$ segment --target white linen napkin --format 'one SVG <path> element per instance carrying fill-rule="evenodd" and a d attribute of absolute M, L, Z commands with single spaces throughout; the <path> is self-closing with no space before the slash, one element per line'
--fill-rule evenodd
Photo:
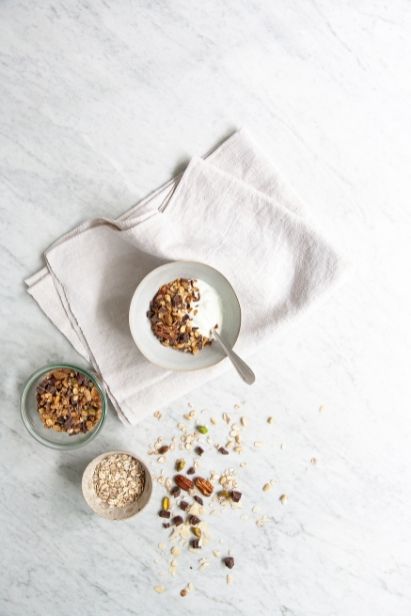
<path fill-rule="evenodd" d="M 241 130 L 228 139 L 206 159 L 194 158 L 181 177 L 168 182 L 116 220 L 100 219 L 88 221 L 60 239 L 45 252 L 46 267 L 26 281 L 29 292 L 48 316 L 81 354 L 91 362 L 104 381 L 109 396 L 122 421 L 134 424 L 147 414 L 181 396 L 227 369 L 227 360 L 212 368 L 190 374 L 190 379 L 184 374 L 168 372 L 149 363 L 136 348 L 129 331 L 128 312 L 132 295 L 139 281 L 152 269 L 168 261 L 186 259 L 203 261 L 221 271 L 233 285 L 242 307 L 242 326 L 237 346 L 240 354 L 247 356 L 273 336 L 279 323 L 300 312 L 334 283 L 341 270 L 341 262 L 332 248 L 301 217 L 301 205 L 245 131 Z"/>

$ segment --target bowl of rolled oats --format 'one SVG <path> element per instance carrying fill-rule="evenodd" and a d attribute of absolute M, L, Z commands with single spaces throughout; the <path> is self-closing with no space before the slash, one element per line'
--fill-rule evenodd
<path fill-rule="evenodd" d="M 94 439 L 100 431 L 105 420 L 107 404 L 106 397 L 103 387 L 96 375 L 86 369 L 69 364 L 52 364 L 38 370 L 30 377 L 25 386 L 21 398 L 21 414 L 23 422 L 29 433 L 40 443 L 51 448 L 62 450 L 77 448 L 84 445 Z"/>
<path fill-rule="evenodd" d="M 204 263 L 189 261 L 175 261 L 161 266 L 150 272 L 140 283 L 135 291 L 130 305 L 129 322 L 132 336 L 139 350 L 150 362 L 168 370 L 187 371 L 211 367 L 226 358 L 218 345 L 213 340 L 213 330 L 217 331 L 231 348 L 235 345 L 240 331 L 241 321 L 241 310 L 239 301 L 233 288 L 225 276 L 214 268 Z"/>
<path fill-rule="evenodd" d="M 151 476 L 145 464 L 132 453 L 125 451 L 111 451 L 98 456 L 90 462 L 83 473 L 82 484 L 83 495 L 90 508 L 99 516 L 109 520 L 122 520 L 127 519 L 137 514 L 146 506 L 150 499 L 152 491 L 152 481 Z"/>

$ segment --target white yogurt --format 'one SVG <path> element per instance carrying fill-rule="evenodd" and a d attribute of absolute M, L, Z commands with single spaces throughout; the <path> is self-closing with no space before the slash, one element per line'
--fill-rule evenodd
<path fill-rule="evenodd" d="M 222 321 L 222 304 L 219 296 L 213 287 L 204 281 L 196 279 L 196 286 L 199 288 L 200 298 L 199 302 L 195 303 L 193 308 L 197 310 L 197 314 L 192 316 L 192 322 L 194 327 L 198 327 L 198 330 L 201 335 L 208 337 L 210 336 L 210 330 L 214 329 L 215 325 L 218 325 L 218 330 L 221 331 Z"/>

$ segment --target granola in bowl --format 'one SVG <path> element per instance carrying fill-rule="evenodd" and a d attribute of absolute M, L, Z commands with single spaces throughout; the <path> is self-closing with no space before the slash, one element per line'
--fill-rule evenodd
<path fill-rule="evenodd" d="M 210 337 L 210 330 L 221 326 L 221 311 L 217 295 L 213 289 L 203 281 L 182 278 L 178 278 L 161 286 L 152 300 L 147 315 L 151 324 L 151 329 L 153 333 L 163 345 L 186 353 L 194 354 L 213 343 Z M 206 295 L 206 306 L 203 301 L 203 295 Z"/>

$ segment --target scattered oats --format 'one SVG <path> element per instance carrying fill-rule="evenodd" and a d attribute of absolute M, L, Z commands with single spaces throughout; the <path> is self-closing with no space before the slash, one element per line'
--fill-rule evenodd
<path fill-rule="evenodd" d="M 181 551 L 179 547 L 177 546 L 173 546 L 170 551 L 172 555 L 176 557 L 180 555 L 181 553 Z"/>
<path fill-rule="evenodd" d="M 187 450 L 191 450 L 192 449 L 192 445 L 190 443 L 186 443 L 185 445 L 185 449 Z"/>
<path fill-rule="evenodd" d="M 162 413 L 158 410 L 156 411 L 155 411 L 153 415 L 157 420 L 161 420 L 162 416 Z"/>
<path fill-rule="evenodd" d="M 240 465 L 241 468 L 243 468 L 247 466 L 247 463 L 245 462 L 241 462 Z"/>
<path fill-rule="evenodd" d="M 258 505 L 254 505 L 252 509 L 252 512 L 255 513 L 259 512 L 260 511 L 260 507 Z"/>
<path fill-rule="evenodd" d="M 166 546 L 164 543 L 160 543 L 159 542 L 158 547 L 160 550 L 165 550 Z"/>
<path fill-rule="evenodd" d="M 248 424 L 248 420 L 244 416 L 240 418 L 240 422 L 243 427 L 247 426 Z"/>
<path fill-rule="evenodd" d="M 310 462 L 312 465 L 316 465 L 317 463 L 317 459 L 314 457 L 313 456 L 310 460 Z"/>
<path fill-rule="evenodd" d="M 226 448 L 228 449 L 232 447 L 234 443 L 231 439 L 226 442 L 225 447 Z"/>
<path fill-rule="evenodd" d="M 157 462 L 162 464 L 163 463 L 165 462 L 165 457 L 163 456 L 161 456 L 157 458 Z"/>
<path fill-rule="evenodd" d="M 229 424 L 231 420 L 231 416 L 225 412 L 222 415 L 222 417 L 225 422 L 225 423 Z"/>
<path fill-rule="evenodd" d="M 238 444 L 235 448 L 234 446 L 234 452 L 239 453 L 237 454 L 241 454 L 243 452 L 243 448 L 239 445 Z"/>
<path fill-rule="evenodd" d="M 154 587 L 155 592 L 160 593 L 166 592 L 164 591 L 166 590 L 164 586 L 158 585 Z"/>
<path fill-rule="evenodd" d="M 280 445 L 280 449 L 284 450 L 285 448 L 286 450 L 286 445 L 285 443 L 281 443 Z"/>
<path fill-rule="evenodd" d="M 193 420 L 196 415 L 196 411 L 194 410 L 190 411 L 190 412 L 183 415 L 186 420 Z"/>
<path fill-rule="evenodd" d="M 170 493 L 172 489 L 174 484 L 172 479 L 168 477 L 168 478 L 165 479 L 164 485 L 166 489 L 167 489 Z"/>
<path fill-rule="evenodd" d="M 265 492 L 267 492 L 271 490 L 272 489 L 272 485 L 271 482 L 268 482 L 264 484 L 262 490 Z"/>
<path fill-rule="evenodd" d="M 209 565 L 209 561 L 208 563 L 207 559 L 204 558 L 200 560 L 200 565 L 199 569 L 202 570 L 206 569 Z"/>
<path fill-rule="evenodd" d="M 261 448 L 263 445 L 264 444 L 260 441 L 255 441 L 254 443 L 254 447 L 257 448 Z"/>
<path fill-rule="evenodd" d="M 214 425 L 218 424 L 217 423 L 217 419 L 214 417 L 210 417 L 210 423 Z"/>
<path fill-rule="evenodd" d="M 188 402 L 187 405 L 189 408 L 192 408 L 192 403 L 190 402 Z"/>
<path fill-rule="evenodd" d="M 212 553 L 214 557 L 219 558 L 221 554 L 222 553 L 218 550 L 213 550 Z"/>
<path fill-rule="evenodd" d="M 209 477 L 210 481 L 215 481 L 213 480 L 217 479 L 218 475 L 215 470 L 212 470 Z"/>
<path fill-rule="evenodd" d="M 237 444 L 238 442 L 238 445 L 241 441 L 241 437 L 238 433 L 236 436 L 235 434 L 235 440 Z"/>
<path fill-rule="evenodd" d="M 190 593 L 194 588 L 194 587 L 192 583 L 193 582 L 189 582 L 187 586 L 187 589 Z"/>
<path fill-rule="evenodd" d="M 321 404 L 323 405 L 320 405 L 319 410 L 320 413 L 325 411 L 326 409 L 325 410 L 325 405 Z"/>
<path fill-rule="evenodd" d="M 269 518 L 265 515 L 263 515 L 263 516 L 257 519 L 256 522 L 257 527 L 261 528 L 265 525 Z"/>
<path fill-rule="evenodd" d="M 271 416 L 270 415 L 267 419 L 267 423 L 270 424 L 272 424 L 274 422 L 274 418 Z"/>
<path fill-rule="evenodd" d="M 240 404 L 236 403 L 235 405 L 234 403 L 234 409 L 239 409 L 240 408 Z"/>
<path fill-rule="evenodd" d="M 233 581 L 233 576 L 229 574 L 226 577 L 226 583 L 229 585 L 231 585 Z"/>
<path fill-rule="evenodd" d="M 286 494 L 282 494 L 279 498 L 279 500 L 283 506 L 284 505 L 287 503 L 288 498 Z"/>
<path fill-rule="evenodd" d="M 177 427 L 180 431 L 184 432 L 188 429 L 186 427 L 183 423 L 179 423 L 178 422 Z"/>

